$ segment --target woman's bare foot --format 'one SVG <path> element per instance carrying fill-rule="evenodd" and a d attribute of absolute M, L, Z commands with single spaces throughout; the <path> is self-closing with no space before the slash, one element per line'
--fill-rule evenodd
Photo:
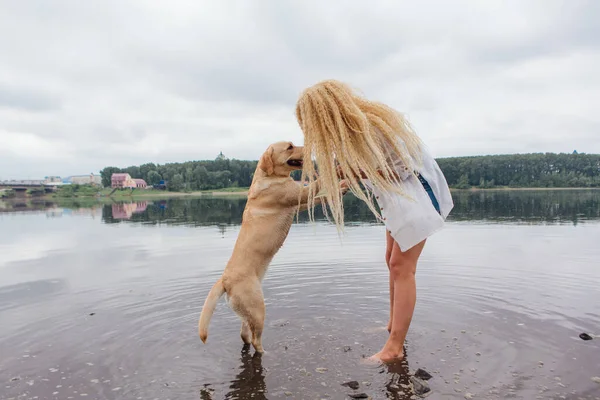
<path fill-rule="evenodd" d="M 370 327 L 363 329 L 363 333 L 367 333 L 369 334 L 374 333 L 378 333 L 387 330 L 387 327 L 382 325 L 379 326 L 371 327 Z"/>
<path fill-rule="evenodd" d="M 399 361 L 404 358 L 404 354 L 401 350 L 400 353 L 394 354 L 396 353 L 388 352 L 383 350 L 366 359 L 371 363 L 390 363 Z"/>

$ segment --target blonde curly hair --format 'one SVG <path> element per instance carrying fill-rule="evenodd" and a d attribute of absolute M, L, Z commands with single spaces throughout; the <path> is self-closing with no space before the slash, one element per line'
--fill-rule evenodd
<path fill-rule="evenodd" d="M 385 192 L 396 192 L 403 195 L 402 184 L 389 160 L 392 153 L 412 171 L 421 161 L 421 141 L 402 114 L 384 104 L 370 101 L 356 93 L 348 85 L 336 80 L 324 80 L 304 90 L 298 99 L 295 112 L 297 120 L 304 134 L 304 144 L 305 148 L 303 164 L 302 181 L 308 181 L 311 190 L 308 197 L 308 206 L 310 221 L 314 220 L 315 196 L 322 196 L 323 210 L 326 218 L 330 220 L 327 205 L 338 230 L 343 229 L 344 215 L 339 173 L 346 178 L 348 188 L 353 194 L 366 203 L 377 218 L 382 218 L 370 192 L 365 193 L 360 186 L 361 179 L 368 179 L 372 185 Z M 317 177 L 317 168 L 320 187 L 319 194 L 312 184 Z"/>

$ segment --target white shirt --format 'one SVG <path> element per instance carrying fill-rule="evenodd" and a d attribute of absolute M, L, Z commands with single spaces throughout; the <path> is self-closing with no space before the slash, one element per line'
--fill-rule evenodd
<path fill-rule="evenodd" d="M 384 193 L 377 188 L 373 187 L 369 180 L 364 180 L 365 185 L 372 191 L 379 205 L 384 224 L 403 252 L 408 250 L 444 227 L 445 221 L 454 205 L 446 179 L 434 158 L 423 145 L 422 152 L 422 165 L 417 171 L 428 182 L 439 205 L 440 214 L 435 208 L 427 192 L 419 180 L 402 162 L 400 158 L 391 156 L 390 160 L 395 170 L 403 181 L 403 191 L 409 198 L 396 193 Z"/>

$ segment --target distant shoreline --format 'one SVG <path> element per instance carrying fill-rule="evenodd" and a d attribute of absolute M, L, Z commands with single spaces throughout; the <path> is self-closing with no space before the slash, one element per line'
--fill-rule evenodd
<path fill-rule="evenodd" d="M 195 198 L 209 196 L 247 196 L 248 188 L 228 188 L 220 190 L 208 190 L 185 192 L 175 192 L 171 191 L 147 189 L 135 190 L 133 192 L 123 191 L 119 191 L 109 196 L 111 189 L 102 189 L 98 194 L 92 195 L 62 196 L 58 196 L 54 194 L 50 194 L 42 196 L 46 198 L 61 199 L 95 198 L 99 200 L 144 200 L 176 198 Z"/>
<path fill-rule="evenodd" d="M 123 195 L 118 196 L 119 199 L 124 198 L 122 199 L 132 198 L 136 199 L 151 198 L 173 198 L 190 197 L 194 198 L 211 196 L 214 197 L 247 197 L 248 193 L 248 188 L 239 188 L 239 190 L 216 190 L 212 191 L 208 190 L 204 191 L 184 192 L 165 192 L 159 193 L 155 192 L 146 194 L 142 192 L 135 193 L 131 196 Z M 506 191 L 564 191 L 587 190 L 600 190 L 600 187 L 564 187 L 552 188 L 542 187 L 520 188 L 503 187 L 489 188 L 484 188 L 475 187 L 466 189 L 450 188 L 451 192 L 477 192 Z"/>
<path fill-rule="evenodd" d="M 118 192 L 110 197 L 104 188 L 99 194 L 80 194 L 73 196 L 58 196 L 55 194 L 50 194 L 35 196 L 28 196 L 24 198 L 32 198 L 60 200 L 73 200 L 82 199 L 104 201 L 108 200 L 117 201 L 132 200 L 136 201 L 178 198 L 222 197 L 248 197 L 248 188 L 230 188 L 219 190 L 209 190 L 186 192 L 173 192 L 158 190 L 139 190 L 126 194 Z M 555 187 L 551 188 L 545 187 L 523 187 L 517 188 L 505 187 L 485 188 L 473 187 L 466 189 L 450 188 L 451 192 L 484 192 L 533 191 L 563 191 L 600 190 L 600 187 Z M 5 200 L 22 198 L 24 197 L 12 197 L 3 199 Z"/>
<path fill-rule="evenodd" d="M 239 188 L 239 190 L 213 190 L 186 192 L 176 192 L 154 191 L 150 193 L 145 193 L 141 191 L 136 194 L 135 191 L 131 196 L 126 195 L 112 196 L 114 197 L 103 196 L 100 198 L 127 199 L 139 199 L 137 200 L 164 198 L 195 198 L 211 196 L 212 197 L 247 197 L 248 193 L 248 188 Z M 553 188 L 538 188 L 534 187 L 528 188 L 515 188 L 507 187 L 485 188 L 474 187 L 467 189 L 450 188 L 451 192 L 477 192 L 506 191 L 564 191 L 587 190 L 600 190 L 598 187 L 575 187 Z"/>

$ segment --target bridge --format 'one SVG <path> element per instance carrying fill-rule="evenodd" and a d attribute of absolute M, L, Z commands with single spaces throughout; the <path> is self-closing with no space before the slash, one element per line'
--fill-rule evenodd
<path fill-rule="evenodd" d="M 57 186 L 63 185 L 63 182 L 47 182 L 43 180 L 10 180 L 6 181 L 0 181 L 0 190 L 5 189 L 10 189 L 18 193 L 23 193 L 30 189 L 47 192 L 51 192 L 55 191 Z"/>

